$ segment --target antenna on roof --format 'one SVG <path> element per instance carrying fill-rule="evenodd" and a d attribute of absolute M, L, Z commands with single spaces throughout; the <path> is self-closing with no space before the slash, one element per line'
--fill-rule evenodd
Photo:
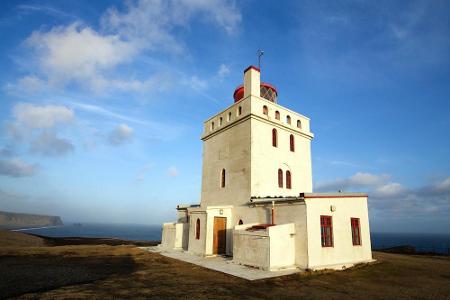
<path fill-rule="evenodd" d="M 263 56 L 264 52 L 262 49 L 258 49 L 257 53 L 258 57 L 258 68 L 261 69 L 261 57 Z"/>

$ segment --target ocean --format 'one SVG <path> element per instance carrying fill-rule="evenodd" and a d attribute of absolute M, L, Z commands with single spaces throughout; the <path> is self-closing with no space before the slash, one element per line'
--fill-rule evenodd
<path fill-rule="evenodd" d="M 26 229 L 20 231 L 25 233 L 29 233 L 52 237 L 99 237 L 116 238 L 128 240 L 133 240 L 150 241 L 161 240 L 161 234 L 162 230 L 160 225 L 141 225 L 119 224 L 108 224 L 84 223 L 79 226 L 71 225 L 66 225 L 54 227 Z M 372 245 L 373 250 L 397 246 L 407 245 L 414 246 L 417 251 L 426 252 L 435 252 L 439 253 L 450 254 L 450 234 L 434 234 L 412 233 L 371 233 Z"/>

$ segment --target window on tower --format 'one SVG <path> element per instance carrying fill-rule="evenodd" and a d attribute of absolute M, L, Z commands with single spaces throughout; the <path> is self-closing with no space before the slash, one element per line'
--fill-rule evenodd
<path fill-rule="evenodd" d="M 242 108 L 240 105 L 238 108 L 238 115 L 239 117 L 242 113 Z"/>
<path fill-rule="evenodd" d="M 219 126 L 222 126 L 223 122 L 223 118 L 221 117 L 220 116 L 219 122 Z"/>
<path fill-rule="evenodd" d="M 287 189 L 291 189 L 291 173 L 288 169 L 288 171 L 286 171 L 286 187 Z"/>
<path fill-rule="evenodd" d="M 299 120 L 297 120 L 297 128 L 301 129 L 302 125 L 301 127 L 301 121 Z"/>
<path fill-rule="evenodd" d="M 280 120 L 280 115 L 279 111 L 276 111 L 275 114 L 275 119 Z"/>
<path fill-rule="evenodd" d="M 265 104 L 263 107 L 263 113 L 264 115 L 268 115 L 268 108 Z"/>
<path fill-rule="evenodd" d="M 273 147 L 277 147 L 277 130 L 274 128 L 272 131 L 272 145 Z"/>
<path fill-rule="evenodd" d="M 283 188 L 283 171 L 280 169 L 278 169 L 278 184 L 279 188 Z"/>
<path fill-rule="evenodd" d="M 214 122 L 212 122 L 211 125 L 211 130 L 214 130 Z"/>
<path fill-rule="evenodd" d="M 292 133 L 290 136 L 290 151 L 293 152 L 295 151 L 295 143 L 294 136 Z"/>
<path fill-rule="evenodd" d="M 286 123 L 290 125 L 291 123 L 291 117 L 288 115 L 286 118 Z"/>
<path fill-rule="evenodd" d="M 232 113 L 230 112 L 229 111 L 227 121 L 230 122 L 231 120 Z"/>
<path fill-rule="evenodd" d="M 222 169 L 221 174 L 221 188 L 224 188 L 226 183 L 226 173 L 225 169 Z"/>

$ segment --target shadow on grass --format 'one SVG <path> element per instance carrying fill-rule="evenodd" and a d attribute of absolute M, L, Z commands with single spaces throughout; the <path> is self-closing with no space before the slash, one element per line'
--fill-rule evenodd
<path fill-rule="evenodd" d="M 98 280 L 103 279 L 115 274 L 130 274 L 134 271 L 136 267 L 132 256 L 106 257 L 59 257 L 42 255 L 24 257 L 8 256 L 0 257 L 0 298 L 5 298 L 17 296 L 27 293 L 34 292 L 42 292 L 69 285 L 88 283 Z"/>

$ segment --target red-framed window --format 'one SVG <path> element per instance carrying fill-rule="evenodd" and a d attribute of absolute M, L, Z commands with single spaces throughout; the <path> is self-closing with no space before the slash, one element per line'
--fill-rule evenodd
<path fill-rule="evenodd" d="M 196 225 L 196 229 L 195 233 L 196 235 L 196 239 L 200 239 L 200 220 L 201 219 L 197 218 Z"/>
<path fill-rule="evenodd" d="M 295 151 L 295 144 L 294 135 L 291 134 L 290 137 L 290 151 L 293 152 Z"/>
<path fill-rule="evenodd" d="M 352 237 L 353 245 L 361 245 L 360 225 L 360 219 L 358 218 L 351 218 L 351 225 Z"/>
<path fill-rule="evenodd" d="M 225 169 L 222 169 L 221 176 L 221 188 L 224 188 L 226 183 L 226 173 Z"/>
<path fill-rule="evenodd" d="M 281 188 L 283 188 L 283 171 L 280 169 L 278 169 L 278 186 Z"/>
<path fill-rule="evenodd" d="M 287 189 L 291 189 L 291 173 L 288 169 L 288 171 L 286 171 L 286 187 Z"/>
<path fill-rule="evenodd" d="M 333 235 L 332 220 L 332 216 L 320 216 L 321 234 L 321 241 L 322 247 L 333 247 Z"/>
<path fill-rule="evenodd" d="M 273 147 L 277 147 L 277 130 L 274 128 L 272 131 L 272 145 Z"/>

